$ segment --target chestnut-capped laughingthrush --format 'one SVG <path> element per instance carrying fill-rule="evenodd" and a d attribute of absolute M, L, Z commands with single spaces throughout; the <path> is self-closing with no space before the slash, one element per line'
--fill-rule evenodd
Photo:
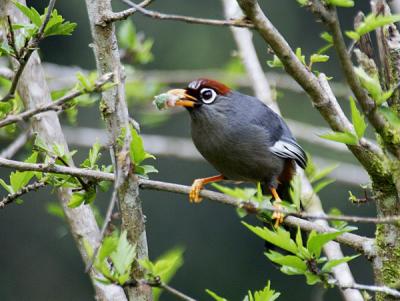
<path fill-rule="evenodd" d="M 296 141 L 284 120 L 266 105 L 256 98 L 232 90 L 220 82 L 208 79 L 199 79 L 191 82 L 185 89 L 176 89 L 166 92 L 176 99 L 173 106 L 184 106 L 189 112 L 191 119 L 191 133 L 194 144 L 202 155 L 221 174 L 208 178 L 196 179 L 193 183 L 190 195 L 190 201 L 196 203 L 201 201 L 199 193 L 205 184 L 222 180 L 253 182 L 260 182 L 265 188 L 269 188 L 275 200 L 274 206 L 280 208 L 281 199 L 278 194 L 286 194 L 284 190 L 288 190 L 297 164 L 304 169 L 307 163 L 307 158 L 303 149 Z M 283 220 L 283 215 L 275 211 L 273 216 L 278 226 Z"/>

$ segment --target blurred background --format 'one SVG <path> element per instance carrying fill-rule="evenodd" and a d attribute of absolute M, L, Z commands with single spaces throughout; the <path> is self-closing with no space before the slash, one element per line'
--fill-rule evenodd
<path fill-rule="evenodd" d="M 209 299 L 204 290 L 208 288 L 231 300 L 242 300 L 247 291 L 263 288 L 269 279 L 273 288 L 282 293 L 279 300 L 336 300 L 341 297 L 336 289 L 325 290 L 318 286 L 307 286 L 302 276 L 286 276 L 269 263 L 263 253 L 263 242 L 242 226 L 234 209 L 205 200 L 199 205 L 190 205 L 186 196 L 150 191 L 140 191 L 145 214 L 150 258 L 154 259 L 174 246 L 183 246 L 185 262 L 170 284 L 200 301 Z M 127 90 L 131 116 L 140 121 L 142 134 L 189 138 L 189 116 L 185 111 L 157 112 L 151 105 L 152 97 L 171 86 L 182 87 L 182 81 L 191 82 L 190 76 L 220 72 L 241 74 L 241 68 L 234 56 L 236 48 L 229 28 L 155 20 L 136 14 L 129 19 L 134 21 L 138 39 L 153 39 L 152 60 L 147 56 L 133 61 L 128 53 L 125 58 L 128 81 Z M 0 300 L 93 300 L 93 289 L 71 236 L 62 219 L 48 212 L 49 204 L 56 207 L 56 198 L 49 189 L 25 196 L 23 205 L 13 204 L 0 212 Z M 87 14 L 84 0 L 57 1 L 56 7 L 65 18 L 79 24 L 71 37 L 50 37 L 41 44 L 41 56 L 44 62 L 57 64 L 89 70 L 95 69 Z M 267 15 L 294 48 L 300 47 L 307 57 L 326 43 L 318 36 L 325 30 L 320 23 L 315 22 L 313 16 L 293 0 L 262 0 L 261 4 Z M 346 179 L 346 169 L 338 168 L 333 176 L 343 176 L 319 193 L 326 211 L 335 207 L 347 214 L 374 216 L 375 212 L 372 201 L 358 206 L 348 201 L 348 190 L 359 197 L 365 194 L 359 184 L 366 184 L 366 176 L 351 168 L 356 173 L 355 180 Z M 158 156 L 154 164 L 160 173 L 151 175 L 151 179 L 191 185 L 193 179 L 215 175 L 213 168 L 203 160 L 177 158 L 173 156 Z M 278 102 L 285 118 L 304 122 L 313 126 L 325 126 L 324 122 L 304 94 L 280 88 L 277 84 Z M 81 137 L 81 128 L 102 129 L 103 125 L 97 104 L 79 110 L 75 124 L 66 115 L 61 117 L 67 129 L 71 149 L 78 149 L 74 162 L 80 163 L 87 155 L 88 149 Z M 216 0 L 157 0 L 148 8 L 163 12 L 209 18 L 223 18 L 221 2 Z M 349 153 L 325 148 L 300 139 L 300 143 L 314 157 L 331 161 L 345 164 L 356 164 Z M 372 272 L 366 259 L 360 257 L 349 264 L 358 283 L 373 283 Z M 358 10 L 369 12 L 368 1 L 358 1 L 354 9 L 339 9 L 343 29 L 351 29 L 353 17 Z M 331 60 L 315 67 L 340 83 L 343 79 L 334 54 L 330 49 Z M 266 63 L 271 57 L 264 42 L 256 34 L 254 38 L 260 59 L 266 72 L 280 72 L 268 67 Z M 95 203 L 103 213 L 110 199 L 110 193 L 99 193 Z M 373 236 L 375 227 L 368 225 L 358 225 L 360 234 Z M 54 90 L 58 90 L 57 81 L 63 77 L 58 68 L 50 83 Z M 47 1 L 27 1 L 41 12 Z M 345 111 L 349 112 L 346 92 L 339 98 Z M 0 150 L 12 140 L 4 135 L 0 137 Z M 233 86 L 246 93 L 252 94 L 251 88 L 237 84 Z M 7 180 L 10 171 L 1 167 L 0 177 Z M 114 0 L 114 11 L 127 8 Z M 165 292 L 160 300 L 176 300 Z M 24 159 L 27 153 L 21 150 L 15 158 Z M 318 130 L 306 134 L 317 139 Z M 110 162 L 106 150 L 103 156 L 104 162 Z M 258 223 L 255 219 L 248 217 L 249 223 Z M 352 254 L 352 250 L 344 248 L 345 254 Z M 4 190 L 0 190 L 0 198 L 6 195 Z M 236 82 L 226 79 L 231 85 Z"/>

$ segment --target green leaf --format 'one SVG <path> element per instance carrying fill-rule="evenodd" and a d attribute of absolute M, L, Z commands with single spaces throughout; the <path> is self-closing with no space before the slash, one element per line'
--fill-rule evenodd
<path fill-rule="evenodd" d="M 317 283 L 321 282 L 321 280 L 319 276 L 310 272 L 307 271 L 305 274 L 306 278 L 306 283 L 309 285 L 313 285 Z"/>
<path fill-rule="evenodd" d="M 332 35 L 327 32 L 322 32 L 320 36 L 321 38 L 330 44 L 333 44 L 333 39 Z"/>
<path fill-rule="evenodd" d="M 376 15 L 373 13 L 368 14 L 355 30 L 359 37 L 354 40 L 358 40 L 361 36 L 374 30 L 380 27 L 394 23 L 400 21 L 400 15 L 396 14 L 397 15 L 381 15 L 383 14 Z"/>
<path fill-rule="evenodd" d="M 289 192 L 293 203 L 294 204 L 296 209 L 300 211 L 301 209 L 301 189 L 302 185 L 300 176 L 298 175 L 296 175 L 292 180 L 290 190 Z"/>
<path fill-rule="evenodd" d="M 125 21 L 123 21 L 118 30 L 118 39 L 122 48 L 125 48 L 130 49 L 135 47 L 136 43 L 136 30 L 133 22 L 129 19 Z"/>
<path fill-rule="evenodd" d="M 313 183 L 314 183 L 326 177 L 327 176 L 340 165 L 338 164 L 331 164 L 333 165 L 328 166 L 321 170 L 317 172 L 313 172 L 315 173 L 309 177 L 310 182 Z"/>
<path fill-rule="evenodd" d="M 69 201 L 67 206 L 70 208 L 76 208 L 80 206 L 85 200 L 85 195 L 84 193 L 76 192 L 74 193 L 73 193 Z"/>
<path fill-rule="evenodd" d="M 214 300 L 219 301 L 228 301 L 228 300 L 222 297 L 221 297 L 214 292 L 208 289 L 205 290 Z"/>
<path fill-rule="evenodd" d="M 156 261 L 153 267 L 152 273 L 153 273 L 161 278 L 162 282 L 168 284 L 177 271 L 183 264 L 183 255 L 184 249 L 181 247 L 177 247 L 168 251 L 159 257 Z M 155 301 L 159 299 L 159 297 L 163 290 L 158 288 L 153 288 L 153 298 Z"/>
<path fill-rule="evenodd" d="M 295 0 L 302 6 L 303 6 L 307 5 L 309 0 Z"/>
<path fill-rule="evenodd" d="M 362 86 L 366 89 L 373 99 L 377 102 L 379 102 L 383 93 L 382 90 L 379 80 L 379 78 L 377 74 L 371 75 L 366 72 L 363 68 L 359 67 L 354 67 L 354 70 L 360 81 Z"/>
<path fill-rule="evenodd" d="M 11 194 L 14 193 L 15 193 L 15 192 L 12 187 L 11 185 L 6 184 L 6 182 L 2 179 L 0 179 L 0 184 L 6 191 L 7 189 L 7 192 Z"/>
<path fill-rule="evenodd" d="M 310 58 L 310 62 L 312 63 L 316 63 L 327 62 L 329 60 L 329 56 L 328 55 L 316 54 L 312 54 Z"/>
<path fill-rule="evenodd" d="M 295 54 L 296 56 L 300 61 L 303 65 L 306 65 L 305 57 L 306 56 L 302 55 L 302 50 L 299 46 L 298 48 L 296 48 Z"/>
<path fill-rule="evenodd" d="M 353 31 L 345 31 L 346 36 L 353 40 L 358 41 L 361 37 L 357 32 Z"/>
<path fill-rule="evenodd" d="M 300 227 L 297 228 L 296 236 L 295 241 L 296 239 L 296 243 L 298 247 L 298 248 L 303 247 L 302 233 L 301 232 Z"/>
<path fill-rule="evenodd" d="M 245 297 L 243 301 L 273 301 L 277 299 L 280 295 L 281 294 L 270 288 L 270 282 L 269 280 L 266 286 L 265 286 L 263 290 L 257 291 L 256 290 L 253 294 L 249 291 L 247 296 Z"/>
<path fill-rule="evenodd" d="M 117 237 L 115 232 L 114 231 L 113 235 L 105 237 L 101 246 L 98 253 L 97 258 L 98 262 L 102 263 L 117 249 L 118 243 L 118 237 Z"/>
<path fill-rule="evenodd" d="M 280 59 L 275 55 L 274 55 L 272 60 L 267 61 L 267 65 L 272 68 L 284 67 L 283 66 L 283 65 Z"/>
<path fill-rule="evenodd" d="M 353 133 L 347 132 L 330 132 L 332 133 L 327 133 L 319 136 L 322 138 L 329 140 L 346 144 L 351 145 L 357 145 L 358 143 L 358 138 Z"/>
<path fill-rule="evenodd" d="M 51 14 L 50 20 L 49 21 L 46 26 L 44 31 L 44 35 L 45 37 L 57 35 L 71 35 L 75 28 L 76 28 L 77 24 L 67 21 L 65 22 L 64 18 L 60 15 L 58 13 L 56 9 L 54 9 Z"/>
<path fill-rule="evenodd" d="M 296 243 L 290 238 L 290 234 L 291 233 L 280 227 L 274 231 L 267 229 L 269 228 L 263 227 L 263 228 L 250 225 L 244 222 L 241 223 L 247 227 L 247 228 L 260 237 L 265 240 L 277 246 L 294 254 L 298 253 L 297 252 L 297 248 Z"/>
<path fill-rule="evenodd" d="M 321 272 L 327 273 L 331 272 L 332 268 L 340 264 L 348 262 L 360 256 L 360 254 L 356 254 L 358 255 L 350 256 L 346 256 L 342 258 L 338 259 L 330 260 L 322 266 Z"/>
<path fill-rule="evenodd" d="M 41 16 L 36 9 L 32 7 L 30 8 L 22 4 L 17 1 L 13 1 L 14 5 L 35 25 L 36 25 L 38 29 L 40 27 L 42 23 Z"/>
<path fill-rule="evenodd" d="M 361 139 L 363 136 L 367 127 L 367 125 L 364 119 L 364 118 L 360 112 L 357 108 L 355 101 L 353 97 L 350 97 L 350 103 L 352 118 L 352 122 L 355 129 L 355 131 L 359 139 Z"/>
<path fill-rule="evenodd" d="M 131 267 L 136 255 L 136 246 L 131 245 L 127 239 L 127 232 L 125 229 L 120 236 L 118 242 L 117 247 L 115 251 L 111 253 L 110 257 L 112 261 L 116 271 L 121 275 L 126 274 L 124 273 L 130 272 Z M 125 283 L 118 283 L 122 285 Z"/>
<path fill-rule="evenodd" d="M 28 184 L 35 174 L 35 172 L 31 171 L 26 171 L 22 172 L 16 171 L 17 172 L 12 172 L 10 176 L 10 184 L 13 189 L 14 193 L 20 190 Z M 30 163 L 36 163 L 37 158 L 38 154 L 37 152 L 33 152 L 30 157 L 29 157 L 23 162 Z"/>
<path fill-rule="evenodd" d="M 353 7 L 354 5 L 354 1 L 352 0 L 325 0 L 326 4 L 335 6 L 344 7 Z"/>
<path fill-rule="evenodd" d="M 394 127 L 398 130 L 400 129 L 400 117 L 391 109 L 387 107 L 380 107 L 379 110 L 384 116 L 386 120 L 390 123 L 390 125 Z"/>
<path fill-rule="evenodd" d="M 232 197 L 245 201 L 246 201 L 250 199 L 254 196 L 257 191 L 256 189 L 252 188 L 246 188 L 234 187 L 232 188 L 220 185 L 221 184 L 213 183 L 212 186 L 221 192 Z"/>
<path fill-rule="evenodd" d="M 132 139 L 130 147 L 130 155 L 132 160 L 135 164 L 140 165 L 141 162 L 148 158 L 152 158 L 155 159 L 155 157 L 144 150 L 143 140 L 142 139 L 136 130 L 132 127 L 131 126 L 131 131 Z"/>
<path fill-rule="evenodd" d="M 315 185 L 313 185 L 313 189 L 316 194 L 324 188 L 333 183 L 337 180 L 335 179 L 326 179 L 324 180 L 323 180 L 319 182 Z"/>
<path fill-rule="evenodd" d="M 265 254 L 272 262 L 279 264 L 279 265 L 288 267 L 292 270 L 292 274 L 290 275 L 293 275 L 293 273 L 298 274 L 304 274 L 307 270 L 307 266 L 305 262 L 300 258 L 296 256 L 292 255 L 283 255 L 272 250 Z M 288 270 L 287 268 L 283 270 L 286 272 Z"/>
<path fill-rule="evenodd" d="M 326 233 L 317 233 L 313 230 L 309 235 L 309 237 L 307 243 L 307 248 L 310 252 L 312 254 L 316 257 L 314 258 L 319 258 L 321 254 L 321 251 L 324 245 L 328 242 L 333 240 L 338 236 L 342 234 L 347 231 L 341 231 Z"/>

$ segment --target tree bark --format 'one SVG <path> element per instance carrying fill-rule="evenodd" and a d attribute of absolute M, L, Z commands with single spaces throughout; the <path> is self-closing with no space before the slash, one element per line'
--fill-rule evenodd
<path fill-rule="evenodd" d="M 86 265 L 90 259 L 84 247 L 84 241 L 93 246 L 98 244 L 100 236 L 100 232 L 92 211 L 90 207 L 85 205 L 78 208 L 72 209 L 67 206 L 72 194 L 71 189 L 61 188 L 57 190 L 57 194 L 64 211 L 66 219 L 83 260 Z M 28 62 L 19 81 L 17 90 L 24 103 L 25 109 L 33 109 L 52 102 L 52 101 L 38 54 L 34 52 Z M 68 147 L 63 134 L 56 112 L 47 112 L 38 115 L 31 119 L 32 131 L 37 133 L 40 138 L 49 146 L 58 143 L 68 152 Z M 95 290 L 97 300 L 115 300 L 122 301 L 126 300 L 125 293 L 121 287 L 113 285 L 103 285 L 94 279 L 100 275 L 91 270 L 90 276 Z M 2 0 L 3 18 L 7 15 L 11 16 L 13 23 L 24 23 L 28 22 L 27 18 L 18 11 L 11 1 L 6 0 Z M 25 0 L 20 0 L 22 4 L 26 5 Z M 17 63 L 13 61 L 14 67 Z M 69 162 L 72 166 L 74 162 Z"/>
<path fill-rule="evenodd" d="M 129 118 L 127 105 L 125 99 L 124 76 L 121 65 L 119 51 L 115 31 L 115 25 L 111 23 L 99 25 L 99 21 L 112 12 L 111 0 L 86 0 L 86 4 L 88 12 L 93 42 L 92 46 L 95 54 L 97 69 L 100 76 L 111 71 L 114 75 L 114 81 L 116 85 L 102 94 L 101 111 L 107 126 L 109 137 L 109 141 L 113 148 L 114 162 L 114 168 L 116 176 L 115 187 L 120 207 L 122 219 L 122 227 L 127 230 L 130 243 L 136 245 L 137 255 L 137 259 L 148 258 L 147 242 L 144 221 L 138 188 L 138 180 L 134 173 L 134 165 L 130 159 L 129 152 L 131 139 Z M 151 288 L 147 286 L 140 286 L 127 288 L 129 300 L 152 300 Z M 138 265 L 134 267 L 133 278 L 140 279 L 144 277 L 144 272 Z M 123 145 L 118 145 L 117 138 L 123 137 Z"/>

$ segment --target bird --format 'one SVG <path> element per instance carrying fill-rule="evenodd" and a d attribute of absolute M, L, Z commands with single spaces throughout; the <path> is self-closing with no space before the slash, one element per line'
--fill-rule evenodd
<path fill-rule="evenodd" d="M 185 107 L 189 113 L 191 121 L 191 134 L 194 144 L 200 153 L 220 174 L 211 177 L 194 179 L 189 195 L 190 202 L 198 203 L 202 200 L 199 194 L 206 184 L 227 180 L 239 182 L 246 182 L 261 183 L 265 190 L 269 190 L 274 200 L 272 205 L 277 209 L 282 209 L 280 193 L 287 196 L 291 181 L 296 172 L 296 164 L 305 170 L 307 163 L 307 156 L 304 150 L 297 142 L 284 120 L 268 106 L 255 97 L 233 90 L 224 84 L 213 79 L 200 78 L 189 83 L 186 88 L 169 90 L 166 94 L 175 100 L 172 105 Z M 284 216 L 279 210 L 272 215 L 276 228 L 283 222 Z"/>

